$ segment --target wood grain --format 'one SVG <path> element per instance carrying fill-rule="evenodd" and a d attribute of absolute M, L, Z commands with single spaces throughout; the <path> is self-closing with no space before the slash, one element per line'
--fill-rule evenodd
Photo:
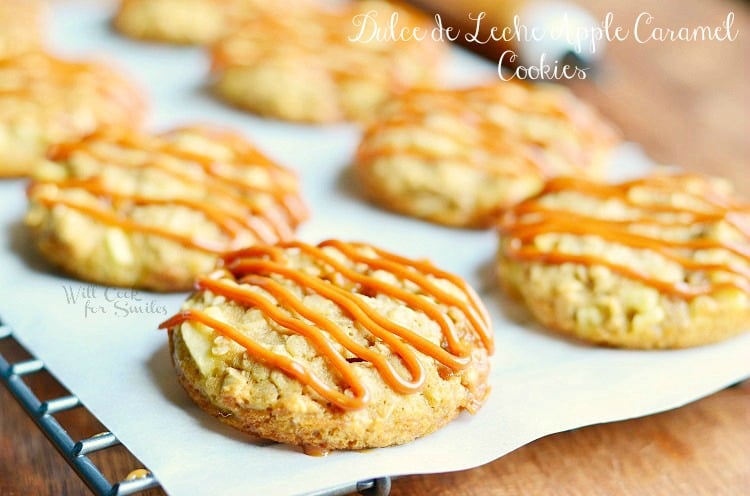
<path fill-rule="evenodd" d="M 679 409 L 638 419 L 589 427 L 543 438 L 483 467 L 464 472 L 426 476 L 416 476 L 395 480 L 392 496 L 425 495 L 440 496 L 571 495 L 603 496 L 620 495 L 743 495 L 750 485 L 750 383 L 746 382 L 740 386 L 731 388 Z"/>
<path fill-rule="evenodd" d="M 750 487 L 750 381 L 672 411 L 632 420 L 589 427 L 545 437 L 481 468 L 449 474 L 404 477 L 393 482 L 393 495 L 469 496 L 554 494 L 559 495 L 741 495 Z M 715 0 L 666 0 L 658 2 L 641 0 L 581 0 L 597 17 L 611 11 L 625 24 L 633 22 L 638 13 L 649 11 L 660 25 L 675 27 L 720 23 L 729 11 L 735 11 L 739 39 L 731 43 L 654 43 L 642 46 L 631 41 L 610 45 L 598 78 L 571 85 L 580 96 L 596 106 L 620 127 L 626 139 L 640 143 L 649 155 L 660 161 L 730 178 L 745 195 L 750 196 L 750 174 L 747 113 L 750 108 L 749 65 L 750 8 L 747 3 Z M 4 389 L 0 387 L 0 496 L 88 495 L 88 491 Z M 96 455 L 95 459 L 113 481 L 141 465 L 121 448 Z M 94 419 L 78 410 L 60 417 L 72 434 L 85 437 L 104 430 Z M 33 377 L 36 392 L 49 399 L 62 390 L 50 377 Z M 20 357 L 20 352 L 0 343 L 0 351 Z"/>
<path fill-rule="evenodd" d="M 624 26 L 631 26 L 642 11 L 654 15 L 653 25 L 673 28 L 720 24 L 730 11 L 735 13 L 734 29 L 739 30 L 739 38 L 732 42 L 651 42 L 641 45 L 632 40 L 608 44 L 606 60 L 596 81 L 584 81 L 573 86 L 579 95 L 596 106 L 622 130 L 626 139 L 639 143 L 652 158 L 663 163 L 723 176 L 731 180 L 742 194 L 750 197 L 750 125 L 747 118 L 750 105 L 750 9 L 747 2 L 731 1 L 674 0 L 657 2 L 644 0 L 624 1 L 580 0 L 599 18 L 612 11 Z"/>

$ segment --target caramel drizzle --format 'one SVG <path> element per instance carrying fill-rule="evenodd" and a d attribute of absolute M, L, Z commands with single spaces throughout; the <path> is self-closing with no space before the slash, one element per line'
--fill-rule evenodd
<path fill-rule="evenodd" d="M 49 159 L 57 161 L 69 161 L 74 153 L 82 152 L 109 167 L 155 169 L 183 183 L 203 189 L 226 202 L 221 205 L 211 204 L 203 199 L 173 198 L 152 198 L 141 195 L 123 194 L 106 187 L 97 176 L 81 179 L 71 179 L 55 182 L 32 183 L 29 189 L 29 196 L 49 207 L 61 205 L 77 210 L 103 223 L 124 229 L 159 236 L 197 250 L 218 254 L 235 247 L 242 232 L 247 231 L 261 242 L 270 243 L 291 238 L 295 227 L 307 217 L 307 209 L 294 188 L 284 185 L 282 179 L 293 177 L 292 173 L 275 164 L 238 138 L 228 133 L 214 133 L 213 137 L 230 147 L 237 154 L 234 163 L 258 164 L 268 172 L 274 184 L 266 189 L 220 173 L 221 166 L 210 157 L 179 149 L 174 144 L 138 139 L 132 135 L 104 136 L 106 142 L 124 148 L 161 154 L 198 164 L 206 175 L 199 178 L 155 159 L 142 163 L 130 163 L 113 160 L 110 156 L 95 151 L 91 145 L 102 141 L 102 132 L 90 136 L 79 142 L 55 146 L 50 150 Z M 229 244 L 200 240 L 156 226 L 136 222 L 122 214 L 122 206 L 171 205 L 183 206 L 200 212 L 230 238 Z M 103 202 L 102 208 L 82 204 L 58 197 L 50 197 L 36 194 L 42 186 L 50 183 L 61 189 L 83 189 Z M 261 207 L 252 197 L 258 193 L 271 195 L 274 200 L 271 206 Z"/>
<path fill-rule="evenodd" d="M 682 193 L 689 194 L 704 204 L 708 210 L 700 210 L 678 207 L 666 204 L 636 202 L 630 195 L 631 189 L 641 187 L 667 194 L 674 191 L 674 181 L 703 180 L 696 176 L 685 174 L 676 176 L 657 176 L 613 185 L 563 177 L 550 180 L 541 195 L 571 191 L 605 199 L 615 198 L 628 206 L 641 212 L 642 216 L 631 220 L 608 220 L 573 212 L 547 208 L 536 198 L 525 201 L 506 214 L 499 227 L 500 234 L 507 238 L 507 256 L 511 259 L 557 265 L 567 263 L 605 266 L 614 272 L 679 298 L 690 299 L 725 289 L 735 289 L 750 294 L 750 267 L 738 262 L 716 263 L 700 263 L 682 253 L 700 250 L 722 249 L 750 263 L 750 230 L 744 216 L 750 213 L 750 206 L 719 194 L 710 188 L 705 188 L 699 195 L 682 189 Z M 535 237 L 548 233 L 596 236 L 608 242 L 620 244 L 632 248 L 652 251 L 682 266 L 686 271 L 699 272 L 721 271 L 735 275 L 736 280 L 717 283 L 691 284 L 685 281 L 665 282 L 624 265 L 598 256 L 568 254 L 557 251 L 541 251 L 533 245 Z M 735 228 L 745 239 L 739 243 L 709 239 L 672 240 L 637 233 L 630 229 L 633 225 L 654 225 L 666 227 L 684 227 L 691 223 L 714 223 L 723 221 Z M 665 214 L 688 215 L 691 221 L 668 221 L 653 217 Z"/>
<path fill-rule="evenodd" d="M 47 94 L 49 88 L 54 87 L 58 96 L 69 88 L 79 86 L 83 80 L 94 88 L 99 95 L 106 97 L 118 106 L 120 112 L 127 112 L 129 116 L 136 115 L 140 120 L 144 105 L 143 99 L 137 88 L 121 78 L 107 66 L 96 62 L 82 62 L 58 59 L 42 51 L 33 51 L 0 60 L 0 70 L 22 70 L 22 75 L 17 84 L 7 87 L 0 86 L 0 97 L 21 97 L 29 99 L 35 99 Z M 120 122 L 119 116 L 114 118 L 110 113 L 104 111 L 99 113 L 98 118 L 101 122 Z"/>
<path fill-rule="evenodd" d="M 361 43 L 350 41 L 350 37 L 356 34 L 359 29 L 352 26 L 352 17 L 369 11 L 355 5 L 332 9 L 311 4 L 299 6 L 287 16 L 279 16 L 273 11 L 261 11 L 253 18 L 242 22 L 242 29 L 236 29 L 230 36 L 211 47 L 211 70 L 216 74 L 232 66 L 249 67 L 257 65 L 270 56 L 268 51 L 238 49 L 237 41 L 256 39 L 256 32 L 275 33 L 275 39 L 282 37 L 286 40 L 284 47 L 294 46 L 297 52 L 310 54 L 319 66 L 323 64 L 334 80 L 340 83 L 348 79 L 367 77 L 374 79 L 384 79 L 384 73 L 388 73 L 391 92 L 401 92 L 411 85 L 403 81 L 396 64 L 390 62 L 399 47 L 406 45 L 415 46 L 431 42 L 425 39 L 421 42 L 396 40 L 391 50 L 369 50 L 365 53 L 356 46 Z M 400 22 L 429 31 L 434 25 L 420 10 L 404 4 L 388 5 L 384 3 L 382 8 L 377 8 L 375 21 L 381 30 L 386 29 L 393 11 L 398 13 Z M 314 24 L 315 30 L 299 29 L 299 25 Z M 321 55 L 320 50 L 335 52 L 329 56 Z M 378 70 L 369 70 L 371 64 L 379 64 Z M 360 54 L 365 54 L 369 65 L 364 65 L 364 59 Z M 261 43 L 272 42 L 262 38 Z M 340 63 L 345 59 L 347 63 Z"/>
<path fill-rule="evenodd" d="M 582 140 L 590 141 L 593 133 L 589 115 L 587 119 L 578 116 L 586 111 L 573 105 L 533 98 L 533 92 L 546 90 L 529 88 L 519 83 L 505 83 L 497 85 L 455 90 L 417 90 L 404 95 L 400 101 L 402 108 L 371 125 L 365 132 L 364 144 L 370 143 L 372 137 L 391 129 L 404 127 L 425 126 L 425 119 L 434 113 L 436 108 L 462 119 L 476 130 L 465 139 L 447 129 L 427 128 L 431 134 L 455 142 L 457 149 L 447 156 L 442 149 L 431 150 L 417 143 L 392 145 L 362 146 L 357 150 L 357 163 L 365 163 L 378 158 L 396 155 L 406 155 L 426 160 L 453 158 L 467 166 L 490 173 L 522 178 L 529 170 L 520 168 L 515 160 L 509 165 L 503 165 L 503 161 L 497 159 L 512 155 L 520 157 L 525 165 L 543 177 L 551 177 L 559 174 L 558 168 L 550 164 L 542 150 L 550 147 L 550 143 L 533 141 L 530 137 L 523 136 L 523 131 L 492 120 L 483 114 L 488 106 L 499 105 L 512 112 L 572 122 L 578 129 Z M 555 152 L 566 155 L 571 168 L 586 172 L 590 159 L 585 147 L 552 146 Z M 609 141 L 614 143 L 614 134 L 605 125 L 600 125 L 604 137 L 609 136 Z M 523 98 L 514 98 L 518 94 L 513 89 L 523 92 Z M 477 155 L 477 150 L 484 150 L 484 155 Z M 467 106 L 467 101 L 475 103 Z"/>
<path fill-rule="evenodd" d="M 85 189 L 90 193 L 107 199 L 116 211 L 121 210 L 115 206 L 122 203 L 138 205 L 179 205 L 200 211 L 233 239 L 244 229 L 251 231 L 257 239 L 267 242 L 276 239 L 276 235 L 268 226 L 257 217 L 243 218 L 230 211 L 223 210 L 195 200 L 183 199 L 157 199 L 134 195 L 128 195 L 112 192 L 101 187 L 97 177 L 86 180 L 72 180 L 60 182 L 48 182 L 44 184 L 53 184 L 61 189 L 68 188 Z M 81 204 L 62 198 L 55 199 L 37 195 L 36 200 L 49 208 L 60 205 L 77 210 L 105 224 L 129 230 L 162 237 L 197 250 L 219 254 L 226 251 L 224 243 L 213 243 L 209 241 L 197 239 L 154 226 L 136 222 L 111 210 Z M 28 192 L 34 197 L 40 184 L 33 184 Z"/>
<path fill-rule="evenodd" d="M 23 68 L 28 69 L 24 73 L 25 78 L 21 82 L 24 86 L 15 86 L 11 89 L 0 89 L 0 94 L 27 94 L 34 89 L 34 82 L 44 82 L 54 77 L 55 84 L 63 85 L 73 83 L 79 75 L 94 72 L 97 65 L 81 62 L 65 61 L 58 59 L 40 51 L 20 54 L 0 60 L 0 70 Z"/>
<path fill-rule="evenodd" d="M 212 157 L 181 149 L 172 143 L 153 140 L 139 140 L 131 133 L 108 138 L 111 143 L 123 148 L 165 155 L 194 163 L 200 166 L 207 177 L 200 178 L 201 182 L 189 174 L 179 171 L 156 160 L 140 164 L 131 164 L 115 162 L 96 153 L 88 144 L 94 142 L 105 133 L 94 134 L 80 143 L 71 143 L 55 146 L 51 150 L 49 159 L 59 161 L 68 160 L 75 151 L 82 151 L 101 162 L 106 162 L 108 166 L 157 169 L 191 185 L 201 184 L 218 195 L 233 199 L 248 206 L 253 214 L 259 214 L 262 210 L 257 209 L 255 203 L 237 194 L 237 190 L 249 193 L 261 193 L 273 195 L 277 204 L 283 207 L 295 226 L 305 220 L 308 216 L 307 208 L 300 198 L 296 186 L 292 187 L 284 185 L 284 179 L 295 178 L 294 173 L 273 162 L 236 135 L 226 132 L 196 128 L 183 128 L 166 134 L 166 136 L 181 131 L 207 134 L 233 151 L 235 155 L 234 164 L 240 163 L 263 167 L 275 182 L 269 187 L 260 187 L 220 173 L 221 165 Z"/>
<path fill-rule="evenodd" d="M 194 308 L 184 310 L 162 324 L 159 328 L 172 328 L 187 321 L 199 322 L 243 346 L 249 354 L 271 367 L 278 368 L 301 383 L 309 386 L 327 400 L 343 409 L 362 409 L 369 401 L 368 389 L 357 377 L 349 360 L 369 362 L 393 390 L 403 394 L 419 392 L 424 386 L 426 372 L 415 351 L 433 358 L 452 371 L 461 371 L 471 364 L 470 349 L 457 333 L 454 322 L 445 317 L 443 305 L 458 309 L 464 314 L 474 333 L 464 339 L 479 340 L 491 354 L 493 347 L 493 338 L 488 314 L 478 297 L 461 278 L 438 270 L 427 261 L 414 261 L 361 244 L 329 240 L 314 246 L 296 241 L 282 243 L 276 246 L 255 246 L 223 255 L 223 269 L 209 276 L 200 277 L 197 282 L 198 289 L 211 292 L 250 308 L 258 308 L 268 320 L 285 329 L 305 337 L 321 356 L 325 358 L 345 383 L 344 393 L 325 383 L 299 362 L 265 349 L 237 329 Z M 321 313 L 307 307 L 301 299 L 278 282 L 278 277 L 292 281 L 307 293 L 317 294 L 333 302 L 359 326 L 367 330 L 377 342 L 385 346 L 400 360 L 410 377 L 403 377 L 382 354 L 355 341 L 337 324 Z M 441 327 L 444 343 L 438 345 L 383 316 L 358 294 L 383 294 L 401 301 L 435 321 Z M 386 270 L 400 279 L 411 281 L 424 291 L 424 295 L 411 293 L 391 284 L 353 270 L 327 253 L 325 247 L 333 247 L 356 264 L 365 264 L 372 270 Z M 295 249 L 333 270 L 318 277 L 287 267 L 285 250 Z M 446 293 L 424 274 L 450 281 L 460 290 L 465 299 Z M 259 287 L 272 296 L 273 300 L 256 291 L 242 285 Z M 361 252 L 367 246 L 376 252 L 375 258 Z M 348 358 L 336 349 L 340 345 L 352 357 Z M 290 313 L 279 310 L 278 306 L 288 309 Z"/>

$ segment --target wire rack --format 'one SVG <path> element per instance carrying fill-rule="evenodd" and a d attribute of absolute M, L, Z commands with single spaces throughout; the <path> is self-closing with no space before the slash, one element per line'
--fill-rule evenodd
<path fill-rule="evenodd" d="M 121 445 L 114 433 L 106 431 L 85 439 L 75 441 L 54 416 L 61 412 L 85 407 L 77 396 L 71 394 L 44 401 L 40 400 L 25 381 L 24 377 L 47 370 L 44 362 L 36 358 L 15 339 L 11 328 L 0 319 L 0 340 L 11 340 L 33 357 L 11 364 L 0 351 L 0 379 L 25 411 L 94 494 L 101 496 L 122 496 L 136 494 L 149 489 L 160 487 L 158 480 L 150 471 L 141 468 L 131 473 L 136 476 L 111 483 L 89 456 L 91 453 Z M 386 496 L 390 493 L 391 477 L 383 477 L 370 480 L 345 483 L 337 486 L 309 493 L 304 496 L 340 496 L 357 493 L 368 496 Z"/>

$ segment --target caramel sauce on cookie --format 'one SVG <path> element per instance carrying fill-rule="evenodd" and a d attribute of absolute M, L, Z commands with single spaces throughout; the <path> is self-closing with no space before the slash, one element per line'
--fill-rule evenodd
<path fill-rule="evenodd" d="M 386 111 L 364 131 L 363 145 L 358 149 L 356 163 L 365 164 L 377 159 L 396 155 L 414 157 L 420 160 L 456 161 L 462 167 L 471 167 L 492 174 L 514 177 L 522 177 L 532 173 L 542 177 L 553 177 L 563 172 L 558 164 L 551 163 L 547 156 L 551 152 L 563 158 L 566 168 L 588 174 L 593 158 L 591 148 L 614 145 L 618 136 L 608 125 L 596 117 L 585 105 L 563 91 L 539 88 L 524 83 L 506 82 L 461 89 L 419 89 L 408 92 L 401 96 L 395 111 Z M 399 128 L 405 130 L 422 129 L 439 139 L 444 138 L 454 144 L 448 153 L 442 146 L 431 150 L 424 145 L 424 139 L 383 145 L 375 137 L 388 132 L 398 132 Z M 559 137 L 537 136 L 531 131 L 539 120 L 556 123 L 561 129 L 573 129 L 580 143 L 572 145 Z M 472 132 L 461 134 L 445 126 L 438 128 L 430 124 L 430 118 L 444 113 L 461 122 Z M 503 109 L 502 117 L 496 112 L 492 108 Z"/>
<path fill-rule="evenodd" d="M 406 41 L 402 39 L 390 40 L 371 39 L 373 25 L 377 25 L 379 31 L 389 30 L 391 16 L 396 14 L 399 23 L 409 29 L 420 29 L 429 33 L 433 26 L 432 21 L 418 10 L 406 4 L 390 2 L 375 2 L 362 6 L 356 4 L 333 7 L 302 3 L 284 16 L 278 16 L 276 12 L 264 11 L 242 23 L 242 29 L 238 29 L 211 48 L 211 71 L 219 73 L 231 67 L 247 67 L 274 61 L 279 57 L 287 57 L 291 54 L 325 68 L 336 83 L 341 84 L 350 79 L 363 79 L 387 82 L 391 91 L 399 92 L 412 85 L 402 80 L 404 71 L 391 61 L 406 50 L 406 46 L 419 47 L 421 57 L 413 62 L 422 62 L 426 59 L 434 59 L 436 66 L 441 48 L 439 43 L 432 41 L 428 36 L 420 41 L 413 39 Z M 365 15 L 369 16 L 367 23 L 368 29 L 360 40 L 358 34 L 362 28 L 354 22 Z"/>
<path fill-rule="evenodd" d="M 197 152 L 182 149 L 162 137 L 148 138 L 128 132 L 109 134 L 105 131 L 99 131 L 79 141 L 53 146 L 47 155 L 50 160 L 60 162 L 70 160 L 74 154 L 82 153 L 107 167 L 158 170 L 174 181 L 205 192 L 223 201 L 213 203 L 206 198 L 157 197 L 123 193 L 105 185 L 97 174 L 83 179 L 72 178 L 55 181 L 33 181 L 28 190 L 28 196 L 49 208 L 61 206 L 76 210 L 102 223 L 128 231 L 158 236 L 197 250 L 219 254 L 236 247 L 235 241 L 242 232 L 248 231 L 259 241 L 269 243 L 292 238 L 295 227 L 308 217 L 307 208 L 299 196 L 293 173 L 272 162 L 239 137 L 229 133 L 185 128 L 171 133 L 195 131 L 201 137 L 207 136 L 231 150 L 234 156 L 229 163 Z M 202 213 L 205 218 L 213 222 L 229 238 L 229 242 L 210 242 L 198 239 L 155 225 L 144 224 L 130 218 L 124 213 L 133 206 L 170 205 L 186 207 Z M 266 172 L 271 180 L 269 185 L 263 187 L 248 183 L 227 173 L 226 169 L 239 169 L 247 166 L 260 167 Z M 125 161 L 95 148 L 97 144 L 111 145 L 123 150 L 149 153 L 149 159 L 135 162 Z M 60 197 L 59 191 L 68 189 L 84 190 L 97 199 L 98 203 L 86 204 Z M 180 159 L 200 166 L 203 175 L 191 174 L 174 165 L 165 164 L 164 157 Z M 58 194 L 47 194 L 43 188 L 51 185 L 55 186 Z M 262 195 L 270 196 L 272 201 L 262 204 L 256 198 Z M 289 179 L 293 185 L 284 184 L 283 179 Z"/>
<path fill-rule="evenodd" d="M 566 177 L 550 180 L 539 196 L 523 202 L 508 212 L 500 222 L 499 231 L 506 245 L 505 256 L 513 260 L 556 265 L 570 263 L 591 266 L 603 266 L 623 276 L 640 282 L 672 296 L 688 300 L 725 289 L 734 289 L 750 294 L 750 266 L 730 262 L 718 263 L 699 262 L 691 256 L 697 250 L 724 250 L 750 263 L 750 206 L 723 195 L 713 189 L 705 179 L 698 176 L 685 174 L 672 176 L 656 176 L 613 185 Z M 682 266 L 686 271 L 699 272 L 721 271 L 735 276 L 729 281 L 713 282 L 708 280 L 700 284 L 692 284 L 686 281 L 667 282 L 628 266 L 597 256 L 565 253 L 559 250 L 543 251 L 534 245 L 535 238 L 546 233 L 569 234 L 583 236 L 590 235 L 634 249 L 652 251 Z M 603 200 L 616 199 L 639 212 L 638 218 L 623 220 L 612 220 L 544 206 L 539 199 L 543 195 L 564 192 L 580 193 Z M 633 231 L 631 225 L 652 225 L 660 227 L 688 227 L 696 223 L 726 223 L 739 233 L 740 241 L 731 241 L 702 237 L 679 240 L 653 236 Z M 677 192 L 693 196 L 704 208 L 696 209 L 650 200 L 636 200 L 631 193 L 638 187 L 667 197 Z M 700 193 L 679 187 L 679 181 L 704 181 Z M 683 220 L 665 220 L 659 216 L 665 214 L 683 215 Z"/>
<path fill-rule="evenodd" d="M 27 99 L 38 99 L 45 101 L 56 95 L 67 93 L 73 96 L 77 92 L 71 89 L 84 85 L 96 91 L 101 101 L 86 102 L 85 98 L 92 99 L 94 94 L 81 94 L 82 105 L 101 105 L 104 100 L 117 104 L 124 114 L 127 110 L 135 120 L 140 120 L 144 105 L 143 98 L 135 86 L 121 78 L 107 66 L 98 63 L 74 61 L 59 59 L 41 51 L 33 51 L 0 60 L 0 70 L 9 70 L 18 74 L 0 84 L 0 97 L 15 97 Z M 104 122 L 112 122 L 111 117 L 104 113 L 98 117 Z"/>
<path fill-rule="evenodd" d="M 296 241 L 285 242 L 274 246 L 256 246 L 225 254 L 222 259 L 222 268 L 211 275 L 198 277 L 196 287 L 246 307 L 259 309 L 269 322 L 303 336 L 339 375 L 346 385 L 343 392 L 326 383 L 297 361 L 264 348 L 236 328 L 194 308 L 185 309 L 161 324 L 159 328 L 173 328 L 185 322 L 198 322 L 241 345 L 249 355 L 268 366 L 279 370 L 314 390 L 332 404 L 347 410 L 364 408 L 370 400 L 367 388 L 354 372 L 352 363 L 369 362 L 394 391 L 403 394 L 417 393 L 424 387 L 425 371 L 416 352 L 432 358 L 451 371 L 465 370 L 471 363 L 472 347 L 482 346 L 491 354 L 494 347 L 490 319 L 480 299 L 467 283 L 458 277 L 440 270 L 427 261 L 414 261 L 364 244 L 327 240 L 315 246 Z M 409 376 L 403 377 L 384 354 L 372 346 L 365 346 L 352 339 L 342 327 L 322 313 L 307 307 L 299 296 L 279 282 L 281 278 L 292 281 L 307 294 L 317 294 L 331 301 L 359 326 L 369 332 L 380 346 L 384 346 L 400 359 Z M 443 343 L 436 344 L 380 313 L 362 295 L 384 295 L 402 302 L 412 309 L 425 315 L 440 327 Z M 319 262 L 320 275 L 288 267 L 286 250 L 292 249 Z M 408 281 L 419 288 L 419 292 L 410 292 L 397 285 L 376 278 L 350 266 L 367 267 L 366 271 L 384 270 L 403 281 Z M 460 311 L 471 331 L 469 335 L 460 335 L 453 320 L 446 314 L 446 307 Z M 438 286 L 436 279 L 450 282 L 461 295 L 453 294 Z M 472 393 L 483 398 L 488 390 L 478 383 Z M 332 255 L 327 247 L 335 248 L 348 262 Z"/>

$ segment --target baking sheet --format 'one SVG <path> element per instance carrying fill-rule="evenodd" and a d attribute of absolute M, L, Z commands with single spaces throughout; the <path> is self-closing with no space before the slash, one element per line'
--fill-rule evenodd
<path fill-rule="evenodd" d="M 493 394 L 477 415 L 464 414 L 441 431 L 405 446 L 361 452 L 337 452 L 323 458 L 306 456 L 291 446 L 257 444 L 198 410 L 181 390 L 170 367 L 165 334 L 155 327 L 178 308 L 185 295 L 166 295 L 118 290 L 78 282 L 57 274 L 37 257 L 21 221 L 25 207 L 23 180 L 0 182 L 0 315 L 15 331 L 17 338 L 43 361 L 124 444 L 151 469 L 170 495 L 232 494 L 301 494 L 349 482 L 387 475 L 442 472 L 477 467 L 542 436 L 585 425 L 629 418 L 680 406 L 750 376 L 750 333 L 716 345 L 680 351 L 640 352 L 592 347 L 549 334 L 531 321 L 521 308 L 504 298 L 494 286 L 492 263 L 497 241 L 492 233 L 448 229 L 383 212 L 361 201 L 346 169 L 359 136 L 356 126 L 307 127 L 263 120 L 228 109 L 210 97 L 203 87 L 208 64 L 200 50 L 141 44 L 118 38 L 109 31 L 107 3 L 68 3 L 54 7 L 52 39 L 59 52 L 70 55 L 114 54 L 119 64 L 147 89 L 152 101 L 152 129 L 193 122 L 222 124 L 244 132 L 270 155 L 299 172 L 314 215 L 299 235 L 312 243 L 329 237 L 368 241 L 408 256 L 431 258 L 438 266 L 461 275 L 478 288 L 493 317 L 497 344 L 491 379 Z M 467 82 L 494 72 L 492 65 L 457 50 L 449 71 L 451 79 Z M 619 149 L 615 169 L 621 174 L 638 174 L 650 164 L 633 144 Z"/>

